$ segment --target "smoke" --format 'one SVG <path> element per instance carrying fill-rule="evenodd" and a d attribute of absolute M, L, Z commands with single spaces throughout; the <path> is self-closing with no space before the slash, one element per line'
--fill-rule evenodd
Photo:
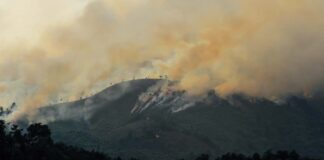
<path fill-rule="evenodd" d="M 189 95 L 184 91 L 181 91 L 177 90 L 177 83 L 171 82 L 167 80 L 162 80 L 150 87 L 146 90 L 146 91 L 139 95 L 138 99 L 131 111 L 132 115 L 134 113 L 139 113 L 152 109 L 162 109 L 160 108 L 166 109 L 171 112 L 174 113 L 182 111 L 186 109 L 194 106 L 197 102 L 202 100 L 206 96 L 204 95 L 195 96 Z"/>
<path fill-rule="evenodd" d="M 68 101 L 93 93 L 113 82 L 134 77 L 155 77 L 159 75 L 168 75 L 170 79 L 179 81 L 179 89 L 184 89 L 193 94 L 199 94 L 208 89 L 213 88 L 222 95 L 238 92 L 242 92 L 249 95 L 269 98 L 304 92 L 311 93 L 316 89 L 323 87 L 324 74 L 322 74 L 324 54 L 323 37 L 323 1 L 319 0 L 283 1 L 277 0 L 269 1 L 247 0 L 206 0 L 202 1 L 194 0 L 118 0 L 98 0 L 86 1 L 82 0 L 49 2 L 38 3 L 34 0 L 26 6 L 19 1 L 5 1 L 0 4 L 0 25 L 5 26 L 0 32 L 1 43 L 0 48 L 0 87 L 1 103 L 9 104 L 13 101 L 19 101 L 20 109 L 9 118 L 13 120 L 25 114 L 32 115 L 33 110 L 62 98 Z M 20 6 L 21 10 L 9 10 Z"/>

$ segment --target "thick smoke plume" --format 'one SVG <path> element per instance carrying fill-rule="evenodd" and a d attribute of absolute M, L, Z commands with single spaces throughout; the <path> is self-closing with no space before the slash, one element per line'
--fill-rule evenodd
<path fill-rule="evenodd" d="M 187 90 L 192 94 L 199 94 L 211 88 L 224 95 L 236 92 L 242 92 L 250 95 L 270 98 L 284 96 L 288 94 L 303 93 L 311 94 L 315 90 L 323 87 L 324 77 L 323 71 L 324 65 L 324 43 L 323 32 L 324 24 L 323 20 L 324 2 L 320 0 L 274 0 L 270 1 L 250 0 L 120 0 L 95 0 L 89 1 L 79 0 L 65 1 L 61 0 L 53 2 L 33 0 L 27 5 L 20 1 L 12 1 L 6 0 L 0 4 L 0 25 L 5 27 L 0 31 L 0 101 L 4 106 L 14 101 L 19 101 L 20 109 L 9 118 L 13 120 L 24 114 L 32 114 L 34 109 L 56 102 L 62 99 L 66 101 L 89 95 L 105 87 L 109 84 L 134 77 L 156 77 L 160 75 L 167 75 L 170 79 L 180 81 L 178 88 Z M 22 9 L 11 10 L 18 7 Z"/>

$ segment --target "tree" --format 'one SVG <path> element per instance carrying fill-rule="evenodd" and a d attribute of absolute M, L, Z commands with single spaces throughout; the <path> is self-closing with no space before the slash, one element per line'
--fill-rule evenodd
<path fill-rule="evenodd" d="M 47 125 L 43 125 L 40 123 L 30 125 L 27 129 L 27 137 L 31 144 L 32 143 L 36 143 L 40 141 L 41 140 L 47 141 L 48 143 L 52 144 L 51 133 Z"/>
<path fill-rule="evenodd" d="M 298 153 L 294 150 L 290 152 L 289 155 L 290 159 L 293 160 L 299 160 L 300 158 L 299 154 L 296 154 Z"/>
<path fill-rule="evenodd" d="M 12 125 L 10 133 L 9 133 L 12 138 L 12 143 L 18 147 L 22 150 L 25 150 L 25 142 L 26 144 L 25 138 L 22 133 L 22 129 L 19 128 L 18 125 Z"/>
<path fill-rule="evenodd" d="M 4 121 L 2 120 L 0 120 L 0 157 L 4 157 L 5 156 L 6 142 L 6 131 L 5 133 L 6 126 Z"/>
<path fill-rule="evenodd" d="M 39 123 L 33 124 L 28 127 L 26 132 L 17 125 L 12 124 L 9 130 L 7 129 L 9 125 L 4 122 L 5 121 L 0 120 L 0 159 L 3 160 L 55 160 L 59 159 L 66 160 L 111 160 L 110 157 L 106 157 L 105 155 L 98 152 L 92 151 L 90 152 L 83 149 L 71 146 L 68 146 L 62 143 L 54 144 L 50 136 L 51 134 L 50 129 L 45 125 Z"/>
<path fill-rule="evenodd" d="M 0 106 L 0 117 L 4 115 L 4 110 L 2 106 Z"/>
<path fill-rule="evenodd" d="M 254 153 L 252 157 L 253 160 L 261 160 L 261 157 L 258 153 Z"/>
<path fill-rule="evenodd" d="M 289 152 L 287 151 L 278 151 L 276 155 L 278 159 L 283 160 L 288 160 L 289 156 Z"/>
<path fill-rule="evenodd" d="M 274 155 L 271 150 L 267 151 L 263 154 L 263 155 L 262 159 L 265 160 L 270 160 L 274 159 L 275 156 Z"/>
<path fill-rule="evenodd" d="M 209 155 L 207 154 L 201 154 L 200 156 L 195 159 L 196 160 L 209 160 Z"/>

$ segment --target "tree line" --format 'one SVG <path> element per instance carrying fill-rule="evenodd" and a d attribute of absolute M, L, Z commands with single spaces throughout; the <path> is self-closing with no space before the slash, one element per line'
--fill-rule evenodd
<path fill-rule="evenodd" d="M 120 157 L 112 158 L 102 153 L 94 151 L 88 151 L 84 149 L 78 147 L 67 145 L 63 143 L 56 143 L 52 140 L 51 136 L 51 132 L 48 126 L 38 123 L 33 124 L 29 125 L 26 129 L 22 129 L 17 125 L 6 123 L 2 120 L 0 120 L 0 160 L 123 160 Z M 261 155 L 257 153 L 250 156 L 234 153 L 228 153 L 219 157 L 213 160 L 316 160 L 306 157 L 302 157 L 294 151 L 289 152 L 287 151 L 279 151 L 275 153 L 269 151 Z M 211 160 L 210 156 L 207 154 L 202 154 L 193 160 Z M 132 160 L 139 160 L 134 158 L 129 159 Z"/>
<path fill-rule="evenodd" d="M 296 151 L 287 151 L 283 150 L 281 151 L 273 152 L 269 150 L 262 154 L 256 153 L 255 153 L 251 155 L 247 155 L 235 153 L 228 153 L 218 157 L 213 160 L 319 160 L 314 158 L 304 157 L 300 156 Z M 194 160 L 212 160 L 208 154 L 203 154 L 198 157 Z"/>
<path fill-rule="evenodd" d="M 51 132 L 47 125 L 43 125 L 39 123 L 32 124 L 28 126 L 25 130 L 20 128 L 16 125 L 6 123 L 2 120 L 0 120 L 0 160 L 105 160 L 110 158 L 104 155 L 104 154 L 93 151 L 87 151 L 81 148 L 76 147 L 67 145 L 63 143 L 54 143 L 51 137 Z"/>

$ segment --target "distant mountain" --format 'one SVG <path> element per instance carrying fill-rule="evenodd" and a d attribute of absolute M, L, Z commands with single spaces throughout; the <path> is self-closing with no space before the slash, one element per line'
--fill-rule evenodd
<path fill-rule="evenodd" d="M 62 141 L 69 144 L 108 153 L 113 156 L 136 157 L 143 159 L 159 159 L 164 160 L 196 156 L 201 153 L 208 153 L 214 155 L 219 155 L 228 152 L 237 152 L 249 154 L 256 152 L 263 152 L 269 149 L 278 150 L 290 150 L 295 149 L 299 153 L 313 157 L 324 157 L 324 98 L 317 95 L 311 98 L 306 98 L 295 96 L 287 97 L 285 101 L 275 103 L 266 99 L 250 97 L 240 94 L 231 95 L 225 99 L 211 91 L 198 98 L 188 97 L 185 91 L 179 91 L 172 89 L 173 82 L 165 80 L 145 79 L 124 82 L 114 85 L 93 96 L 73 102 L 54 105 L 40 109 L 37 120 L 47 122 L 52 131 L 52 135 L 55 141 Z"/>

